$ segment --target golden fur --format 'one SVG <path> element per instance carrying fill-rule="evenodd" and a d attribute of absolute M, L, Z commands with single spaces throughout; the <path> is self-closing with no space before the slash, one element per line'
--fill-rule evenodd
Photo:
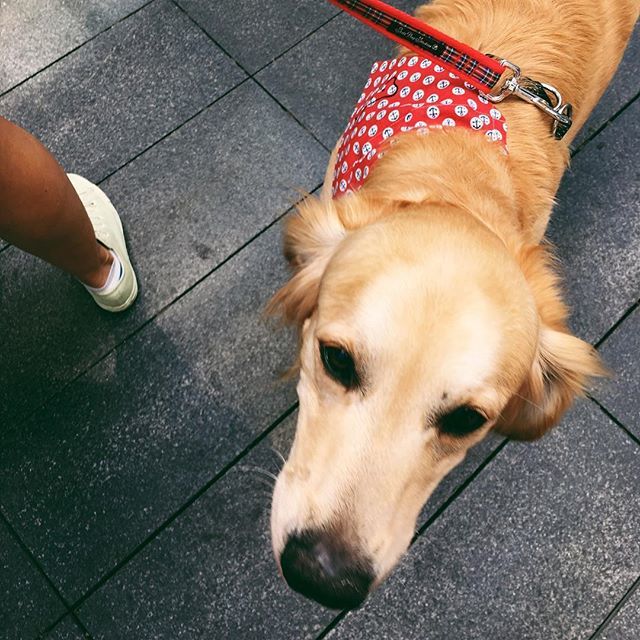
<path fill-rule="evenodd" d="M 285 230 L 285 252 L 294 270 L 291 280 L 274 296 L 270 309 L 301 329 L 300 417 L 294 447 L 276 487 L 272 520 L 274 550 L 278 558 L 290 533 L 308 529 L 349 532 L 349 546 L 370 557 L 379 582 L 407 546 L 419 510 L 442 477 L 492 428 L 520 440 L 537 438 L 557 422 L 576 396 L 583 393 L 590 378 L 604 373 L 594 348 L 570 334 L 553 259 L 543 239 L 559 182 L 569 159 L 569 145 L 613 76 L 640 9 L 639 0 L 437 0 L 417 10 L 416 15 L 436 28 L 480 50 L 494 53 L 521 66 L 523 74 L 554 85 L 574 107 L 574 125 L 563 141 L 551 136 L 551 120 L 533 106 L 511 97 L 499 106 L 509 125 L 509 156 L 476 132 L 452 130 L 432 131 L 427 135 L 403 134 L 376 164 L 361 191 L 332 201 L 330 191 L 334 151 L 321 198 L 306 197 Z M 346 348 L 367 372 L 367 386 L 362 392 L 346 391 L 326 376 L 317 353 L 319 340 Z M 467 402 L 480 407 L 489 418 L 486 426 L 470 436 L 456 439 L 439 433 L 433 421 L 441 409 Z"/>

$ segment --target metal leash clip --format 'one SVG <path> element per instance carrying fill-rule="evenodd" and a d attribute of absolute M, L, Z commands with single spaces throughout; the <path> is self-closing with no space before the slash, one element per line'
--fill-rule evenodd
<path fill-rule="evenodd" d="M 560 92 L 553 86 L 522 76 L 520 68 L 516 65 L 506 60 L 502 59 L 500 63 L 514 73 L 502 84 L 497 94 L 481 94 L 488 100 L 495 103 L 500 102 L 512 94 L 536 106 L 554 119 L 553 130 L 554 137 L 558 140 L 562 139 L 572 125 L 572 105 L 563 101 Z"/>

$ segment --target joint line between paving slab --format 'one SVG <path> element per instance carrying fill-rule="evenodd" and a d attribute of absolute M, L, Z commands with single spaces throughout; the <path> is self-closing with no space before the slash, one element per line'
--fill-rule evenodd
<path fill-rule="evenodd" d="M 337 18 L 343 11 L 339 11 L 307 34 L 302 38 L 291 45 L 277 55 L 268 62 L 263 65 L 254 72 L 253 71 L 252 77 L 256 75 L 278 60 L 318 31 Z"/>
<path fill-rule="evenodd" d="M 299 125 L 310 135 L 312 136 L 315 141 L 323 147 L 326 151 L 331 152 L 331 148 L 327 147 L 311 130 L 307 128 L 301 120 L 281 102 L 258 80 L 254 76 L 253 81 L 275 102 Z"/>
<path fill-rule="evenodd" d="M 640 300 L 638 300 L 627 309 L 620 317 L 602 336 L 595 344 L 594 346 L 597 350 L 617 329 L 640 305 Z"/>
<path fill-rule="evenodd" d="M 93 640 L 93 637 L 84 624 L 75 612 L 71 609 L 70 614 L 73 620 L 84 635 L 84 640 Z"/>
<path fill-rule="evenodd" d="M 279 53 L 266 63 L 261 66 L 255 71 L 249 74 L 252 77 L 259 73 L 274 62 L 279 59 L 332 21 L 344 11 L 338 9 L 332 16 L 320 24 L 298 40 Z M 213 37 L 209 35 L 208 31 L 189 13 L 188 9 L 184 9 L 179 2 L 182 0 L 171 0 L 175 5 L 189 17 L 192 22 L 198 26 L 201 30 L 205 32 L 208 37 L 213 40 Z M 248 73 L 240 63 L 233 56 L 214 40 L 215 44 L 240 67 Z"/>
<path fill-rule="evenodd" d="M 639 576 L 615 606 L 609 613 L 588 640 L 595 640 L 602 635 L 601 634 L 624 605 L 638 589 L 640 586 L 640 576 Z"/>
<path fill-rule="evenodd" d="M 410 547 L 414 544 L 435 521 L 466 489 L 508 444 L 509 440 L 505 437 L 488 455 L 478 466 L 435 512 L 432 516 L 430 516 L 424 524 L 420 526 L 411 541 Z"/>
<path fill-rule="evenodd" d="M 174 0 L 172 0 L 175 6 L 187 16 L 188 18 L 207 38 L 237 65 L 243 72 L 275 102 L 305 131 L 319 144 L 327 151 L 331 151 L 317 136 L 273 95 L 269 92 L 255 76 L 262 68 L 252 74 L 228 51 L 195 19 Z M 328 20 L 316 30 L 316 31 L 335 18 L 337 16 L 333 16 Z M 312 32 L 291 47 L 295 46 L 306 39 Z"/>
<path fill-rule="evenodd" d="M 579 153 L 604 130 L 611 124 L 640 97 L 640 92 L 638 92 L 626 103 L 612 115 L 608 117 L 604 123 L 603 123 L 584 140 L 580 143 L 576 149 L 571 151 L 571 158 L 573 159 Z"/>
<path fill-rule="evenodd" d="M 174 512 L 157 527 L 140 543 L 95 583 L 77 600 L 70 606 L 74 612 L 92 595 L 98 590 L 126 565 L 167 528 L 185 511 L 215 484 L 225 476 L 231 469 L 254 449 L 271 433 L 298 408 L 298 402 L 295 402 L 233 458 L 228 462 L 208 481 L 193 494 Z"/>
<path fill-rule="evenodd" d="M 123 163 L 112 170 L 98 180 L 97 183 L 99 185 L 127 166 L 138 158 L 143 155 L 204 112 L 205 111 L 237 89 L 245 83 L 251 80 L 251 77 L 247 76 L 223 93 L 215 98 L 212 102 L 208 103 L 171 130 L 161 136 L 152 143 L 129 158 Z"/>
<path fill-rule="evenodd" d="M 348 610 L 344 610 L 337 614 L 334 618 L 325 628 L 314 640 L 322 640 L 325 638 L 339 625 L 349 612 Z"/>
<path fill-rule="evenodd" d="M 618 427 L 639 446 L 640 446 L 640 439 L 633 433 L 614 415 L 599 401 L 596 398 L 589 394 L 587 394 L 587 397 L 596 404 L 605 415 Z"/>
<path fill-rule="evenodd" d="M 46 628 L 42 633 L 45 634 L 55 627 L 60 621 L 70 613 L 87 638 L 91 637 L 88 631 L 77 617 L 60 591 L 26 544 L 22 539 L 0 506 L 0 522 L 4 524 L 9 533 L 33 566 L 45 581 L 50 589 L 54 592 L 55 595 L 65 608 L 65 612 Z"/>
<path fill-rule="evenodd" d="M 3 97 L 51 67 L 59 62 L 90 42 L 111 29 L 118 24 L 128 19 L 135 14 L 141 11 L 157 0 L 150 0 L 138 8 L 117 20 L 76 46 L 43 67 L 4 91 L 0 92 L 0 98 Z"/>
<path fill-rule="evenodd" d="M 40 634 L 34 640 L 46 640 L 46 636 L 54 630 L 64 620 L 69 616 L 75 623 L 78 628 L 81 632 L 84 640 L 95 640 L 91 634 L 75 612 L 69 609 L 69 612 L 61 617 L 48 627 Z"/>
<path fill-rule="evenodd" d="M 508 444 L 509 440 L 505 438 L 497 445 L 468 477 L 464 480 L 438 509 L 420 526 L 410 542 L 408 550 L 410 549 L 424 533 L 451 505 Z M 340 624 L 347 614 L 349 610 L 344 610 L 337 614 L 334 618 L 314 640 L 323 640 L 334 629 Z"/>

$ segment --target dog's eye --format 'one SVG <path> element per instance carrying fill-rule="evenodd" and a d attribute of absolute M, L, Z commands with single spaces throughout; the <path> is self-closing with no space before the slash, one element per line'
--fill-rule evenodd
<path fill-rule="evenodd" d="M 461 436 L 466 435 L 476 430 L 486 423 L 487 419 L 483 414 L 469 406 L 463 405 L 446 414 L 440 418 L 439 422 L 440 430 L 445 433 L 455 436 Z"/>
<path fill-rule="evenodd" d="M 349 353 L 340 347 L 328 345 L 320 343 L 320 355 L 325 369 L 328 375 L 348 389 L 355 388 L 358 384 L 358 378 L 353 360 Z"/>

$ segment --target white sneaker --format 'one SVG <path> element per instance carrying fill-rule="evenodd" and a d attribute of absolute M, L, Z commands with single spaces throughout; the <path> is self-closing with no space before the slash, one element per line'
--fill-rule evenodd
<path fill-rule="evenodd" d="M 120 261 L 122 268 L 122 274 L 117 285 L 106 293 L 87 288 L 94 300 L 101 308 L 111 312 L 123 311 L 133 303 L 138 293 L 137 279 L 128 255 L 122 225 L 116 210 L 107 196 L 99 187 L 88 180 L 76 174 L 66 174 L 77 193 L 91 221 L 97 239 L 107 248 L 114 252 Z"/>

